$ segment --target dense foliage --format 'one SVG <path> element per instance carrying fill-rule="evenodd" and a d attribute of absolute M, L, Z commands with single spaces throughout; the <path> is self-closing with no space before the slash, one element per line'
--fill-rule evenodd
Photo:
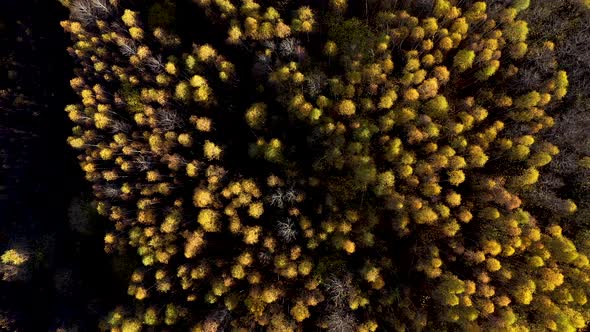
<path fill-rule="evenodd" d="M 590 288 L 587 233 L 563 225 L 577 210 L 576 200 L 583 196 L 540 191 L 537 185 L 555 159 L 560 160 L 563 139 L 553 139 L 568 88 L 571 63 L 560 65 L 563 40 L 528 31 L 529 1 L 308 1 L 196 0 L 192 3 L 160 1 L 140 5 L 116 0 L 66 0 L 72 17 L 61 24 L 74 40 L 68 51 L 76 62 L 76 76 L 70 82 L 81 102 L 67 106 L 68 117 L 76 124 L 68 143 L 79 152 L 80 165 L 92 183 L 98 212 L 112 219 L 113 229 L 103 237 L 107 253 L 137 252 L 141 261 L 131 276 L 128 292 L 136 301 L 115 309 L 101 327 L 115 331 L 190 329 L 194 331 L 252 330 L 285 331 L 324 329 L 331 331 L 477 330 L 492 331 L 572 331 L 585 328 L 590 316 L 586 298 Z M 575 148 L 579 164 L 587 167 L 584 150 Z M 584 3 L 571 3 L 584 16 Z"/>

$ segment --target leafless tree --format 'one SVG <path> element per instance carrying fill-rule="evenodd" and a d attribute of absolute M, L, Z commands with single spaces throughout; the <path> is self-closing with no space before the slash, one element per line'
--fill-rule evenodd
<path fill-rule="evenodd" d="M 284 194 L 280 188 L 279 188 L 272 194 L 270 198 L 270 202 L 271 206 L 276 206 L 280 209 L 282 209 L 284 206 L 284 198 L 285 200 Z"/>
<path fill-rule="evenodd" d="M 270 40 L 266 40 L 262 42 L 262 44 L 265 48 L 273 50 L 277 49 L 276 48 L 276 43 L 274 41 Z"/>
<path fill-rule="evenodd" d="M 258 253 L 258 259 L 262 265 L 267 265 L 272 261 L 272 257 L 271 256 L 268 252 L 262 251 Z"/>
<path fill-rule="evenodd" d="M 126 26 L 120 22 L 118 21 L 113 21 L 112 23 L 111 21 L 110 27 L 113 31 L 118 32 L 122 34 L 128 34 L 128 31 Z"/>
<path fill-rule="evenodd" d="M 20 267 L 12 265 L 0 263 L 0 275 L 2 276 L 2 280 L 5 281 L 9 281 L 7 282 L 13 281 L 20 280 L 22 275 Z"/>
<path fill-rule="evenodd" d="M 517 93 L 521 93 L 527 91 L 536 90 L 540 87 L 543 82 L 543 79 L 540 73 L 536 68 L 531 66 L 532 67 L 525 67 L 521 70 L 519 70 L 518 75 L 513 84 L 513 87 Z"/>
<path fill-rule="evenodd" d="M 184 125 L 184 120 L 177 111 L 168 109 L 158 109 L 157 117 L 158 119 L 158 127 L 165 131 L 170 131 L 178 128 L 182 128 Z"/>
<path fill-rule="evenodd" d="M 562 153 L 554 157 L 551 162 L 550 166 L 551 170 L 555 171 L 559 174 L 563 176 L 570 175 L 574 175 L 579 170 L 578 161 L 578 156 L 576 152 L 571 152 L 562 151 Z"/>
<path fill-rule="evenodd" d="M 357 330 L 357 322 L 355 318 L 352 314 L 341 309 L 342 310 L 336 310 L 332 312 L 327 316 L 326 321 L 328 328 L 328 332 L 352 332 Z"/>
<path fill-rule="evenodd" d="M 72 3 L 70 7 L 71 14 L 72 18 L 77 20 L 86 25 L 90 24 L 96 19 L 95 14 L 89 0 L 79 0 Z"/>
<path fill-rule="evenodd" d="M 115 185 L 106 185 L 101 188 L 102 192 L 107 198 L 111 198 L 112 199 L 118 197 L 121 193 L 120 189 Z"/>
<path fill-rule="evenodd" d="M 542 188 L 535 187 L 534 189 L 523 194 L 528 198 L 528 201 L 532 204 L 547 209 L 552 212 L 553 215 L 564 215 L 569 213 L 570 203 L 568 200 L 558 197 L 556 193 L 553 191 Z"/>
<path fill-rule="evenodd" d="M 124 56 L 129 57 L 136 54 L 137 52 L 137 46 L 134 41 L 133 41 L 129 39 L 125 41 L 127 42 L 121 43 L 119 45 L 121 52 Z"/>
<path fill-rule="evenodd" d="M 526 15 L 527 13 L 527 20 L 533 22 L 537 22 L 541 21 L 545 18 L 548 17 L 548 11 L 546 7 L 544 6 L 532 6 L 527 9 Z M 535 31 L 534 32 L 542 33 L 545 31 Z M 501 7 L 499 8 L 507 8 L 505 7 L 499 6 Z"/>
<path fill-rule="evenodd" d="M 314 97 L 318 95 L 326 84 L 326 80 L 323 74 L 317 73 L 313 73 L 306 77 L 305 86 L 306 91 L 310 96 Z"/>
<path fill-rule="evenodd" d="M 162 73 L 164 69 L 164 66 L 161 55 L 154 56 L 152 56 L 148 58 L 146 64 L 150 69 L 156 73 Z"/>
<path fill-rule="evenodd" d="M 531 48 L 527 54 L 527 60 L 526 67 L 533 67 L 538 70 L 541 75 L 547 75 L 552 73 L 556 68 L 556 63 L 551 52 L 548 52 L 541 48 Z"/>
<path fill-rule="evenodd" d="M 296 40 L 293 38 L 289 38 L 282 40 L 279 46 L 279 54 L 284 57 L 289 57 L 295 55 L 298 46 Z"/>
<path fill-rule="evenodd" d="M 434 9 L 434 5 L 435 1 L 431 0 L 417 0 L 409 2 L 411 6 L 412 5 L 415 11 L 424 15 L 430 15 Z"/>
<path fill-rule="evenodd" d="M 590 135 L 588 135 L 588 128 L 590 125 L 590 108 L 585 105 L 574 105 L 566 110 L 560 110 L 560 114 L 556 117 L 555 125 L 546 133 L 546 137 L 550 138 L 552 142 L 554 142 L 564 150 L 569 149 L 578 154 L 590 155 Z M 563 153 L 557 156 L 558 159 Z"/>
<path fill-rule="evenodd" d="M 352 277 L 350 274 L 346 274 L 340 278 L 335 275 L 331 275 L 324 283 L 326 291 L 328 292 L 331 303 L 335 308 L 339 308 L 345 306 L 346 302 L 352 291 Z"/>
<path fill-rule="evenodd" d="M 2 310 L 0 310 L 0 327 L 4 328 L 7 331 L 16 331 L 16 321 L 13 316 L 14 316 L 10 311 Z"/>
<path fill-rule="evenodd" d="M 111 131 L 114 133 L 122 132 L 124 133 L 128 133 L 130 130 L 131 129 L 131 125 L 123 121 L 119 120 L 113 120 L 110 125 L 111 125 Z"/>
<path fill-rule="evenodd" d="M 253 71 L 256 76 L 260 76 L 265 75 L 271 72 L 272 70 L 271 62 L 271 58 L 270 57 L 265 55 L 266 54 L 259 54 L 256 58 L 256 62 L 255 62 L 253 67 Z"/>
<path fill-rule="evenodd" d="M 91 5 L 97 13 L 103 14 L 107 15 L 111 13 L 113 9 L 111 5 L 109 4 L 107 0 L 89 0 L 89 1 Z"/>
<path fill-rule="evenodd" d="M 275 206 L 281 209 L 285 207 L 285 203 L 289 203 L 292 204 L 296 202 L 297 193 L 295 189 L 291 188 L 284 192 L 279 188 L 273 193 L 272 193 L 269 199 L 271 206 Z"/>
<path fill-rule="evenodd" d="M 295 189 L 291 187 L 291 188 L 286 191 L 284 195 L 284 198 L 286 202 L 291 203 L 295 203 L 296 201 L 297 193 Z"/>
<path fill-rule="evenodd" d="M 217 309 L 213 311 L 205 318 L 204 327 L 204 332 L 218 332 L 225 331 L 225 326 L 228 320 L 230 313 L 228 309 L 224 307 Z"/>
<path fill-rule="evenodd" d="M 151 169 L 153 164 L 153 161 L 151 157 L 147 155 L 143 154 L 140 154 L 135 158 L 134 163 L 137 167 L 137 169 L 143 172 Z"/>
<path fill-rule="evenodd" d="M 113 9 L 111 5 L 105 0 L 77 0 L 72 3 L 70 7 L 72 18 L 77 20 L 86 25 L 92 24 L 98 18 L 103 18 L 108 15 L 112 13 Z"/>
<path fill-rule="evenodd" d="M 541 188 L 547 190 L 555 190 L 560 188 L 564 186 L 565 184 L 562 178 L 558 177 L 556 174 L 550 173 L 544 173 L 539 179 L 536 185 L 536 187 Z"/>
<path fill-rule="evenodd" d="M 297 230 L 294 223 L 293 222 L 290 218 L 286 218 L 286 219 L 278 221 L 276 226 L 277 230 L 279 236 L 288 243 L 294 241 L 297 235 Z"/>

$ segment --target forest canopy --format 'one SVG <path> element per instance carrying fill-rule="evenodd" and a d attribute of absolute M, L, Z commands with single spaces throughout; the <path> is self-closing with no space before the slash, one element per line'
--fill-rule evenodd
<path fill-rule="evenodd" d="M 101 216 L 107 232 L 85 231 L 102 239 L 105 253 L 117 257 L 125 269 L 127 298 L 104 314 L 97 327 L 112 332 L 157 331 L 490 331 L 574 331 L 586 329 L 590 319 L 590 224 L 590 136 L 585 129 L 590 122 L 590 87 L 586 73 L 590 60 L 589 37 L 579 28 L 590 22 L 590 2 L 581 0 L 553 2 L 524 0 L 316 1 L 268 0 L 145 0 L 60 0 L 70 14 L 59 23 L 69 39 L 67 49 L 73 68 L 69 84 L 77 99 L 64 107 L 71 130 L 67 140 L 92 191 L 92 208 Z M 25 249 L 7 248 L 1 254 L 0 272 L 24 269 L 31 256 Z"/>

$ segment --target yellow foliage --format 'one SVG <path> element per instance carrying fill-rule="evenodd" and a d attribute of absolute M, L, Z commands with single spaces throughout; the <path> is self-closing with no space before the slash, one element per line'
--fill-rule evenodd
<path fill-rule="evenodd" d="M 257 202 L 249 205 L 248 214 L 252 217 L 256 219 L 257 219 L 263 214 L 264 210 L 263 203 L 259 202 Z"/>
<path fill-rule="evenodd" d="M 460 72 L 463 72 L 472 67 L 473 63 L 473 61 L 475 58 L 475 54 L 472 50 L 468 50 L 464 49 L 458 52 L 454 58 L 454 62 L 453 64 L 456 69 Z"/>
<path fill-rule="evenodd" d="M 493 258 L 488 258 L 486 261 L 486 266 L 489 271 L 493 272 L 497 271 L 501 269 L 501 265 L 499 261 L 497 259 Z"/>
<path fill-rule="evenodd" d="M 331 9 L 338 13 L 342 13 L 346 11 L 348 4 L 348 0 L 330 0 L 330 5 Z"/>
<path fill-rule="evenodd" d="M 272 303 L 279 299 L 281 295 L 281 291 L 277 288 L 273 287 L 268 287 L 270 288 L 266 288 L 262 291 L 261 298 L 265 303 Z"/>
<path fill-rule="evenodd" d="M 10 249 L 6 251 L 0 257 L 0 259 L 3 264 L 7 264 L 14 265 L 18 266 L 23 264 L 28 261 L 28 256 L 22 252 L 19 251 L 15 249 Z"/>
<path fill-rule="evenodd" d="M 168 215 L 166 217 L 164 221 L 160 227 L 163 233 L 171 233 L 177 230 L 178 226 L 181 221 L 180 213 L 176 212 Z"/>
<path fill-rule="evenodd" d="M 200 250 L 203 246 L 205 244 L 204 235 L 202 232 L 193 232 L 187 237 L 185 245 L 185 249 L 184 254 L 186 258 L 191 258 L 195 256 Z"/>
<path fill-rule="evenodd" d="M 355 103 L 351 100 L 346 100 L 348 99 L 341 101 L 338 105 L 337 110 L 339 114 L 346 116 L 351 116 L 355 114 L 356 108 Z"/>
<path fill-rule="evenodd" d="M 199 47 L 197 51 L 197 55 L 199 60 L 204 62 L 208 62 L 209 61 L 217 55 L 216 51 L 211 45 L 207 44 Z"/>
<path fill-rule="evenodd" d="M 70 140 L 69 138 L 69 143 L 73 148 L 78 149 L 82 148 L 85 144 L 85 141 L 81 138 L 71 138 Z"/>
<path fill-rule="evenodd" d="M 196 119 L 195 125 L 197 129 L 198 130 L 204 132 L 209 132 L 211 129 L 211 124 L 212 126 L 211 119 L 203 117 L 201 117 Z"/>
<path fill-rule="evenodd" d="M 266 115 L 266 104 L 262 103 L 256 103 L 251 106 L 246 112 L 245 117 L 247 122 L 249 126 L 255 129 L 262 129 L 265 123 Z"/>
<path fill-rule="evenodd" d="M 95 126 L 100 129 L 104 129 L 105 128 L 109 125 L 110 121 L 109 117 L 106 115 L 102 113 L 98 113 L 98 112 L 94 114 L 94 116 Z"/>
<path fill-rule="evenodd" d="M 146 289 L 142 287 L 138 287 L 136 290 L 135 294 L 135 298 L 138 300 L 142 300 L 146 298 L 148 294 Z"/>
<path fill-rule="evenodd" d="M 259 239 L 260 236 L 262 232 L 262 228 L 259 226 L 254 226 L 250 227 L 244 227 L 243 230 L 243 241 L 247 244 L 253 244 L 258 243 Z"/>
<path fill-rule="evenodd" d="M 213 201 L 213 199 L 210 191 L 206 189 L 200 188 L 194 191 L 193 200 L 195 206 L 198 207 L 203 208 L 209 206 Z"/>
<path fill-rule="evenodd" d="M 299 264 L 298 269 L 298 273 L 302 275 L 302 276 L 306 276 L 310 274 L 313 268 L 313 264 L 311 261 L 305 260 Z"/>
<path fill-rule="evenodd" d="M 421 224 L 431 224 L 435 222 L 438 218 L 438 215 L 429 207 L 424 207 L 414 213 L 414 219 L 416 223 Z"/>
<path fill-rule="evenodd" d="M 355 243 L 349 240 L 345 240 L 343 244 L 343 249 L 349 254 L 351 254 L 355 252 Z"/>
<path fill-rule="evenodd" d="M 419 92 L 415 89 L 413 88 L 409 88 L 411 89 L 407 89 L 404 93 L 404 99 L 408 101 L 417 101 L 420 96 Z"/>
<path fill-rule="evenodd" d="M 199 213 L 197 221 L 203 228 L 207 232 L 216 232 L 220 231 L 219 215 L 217 211 L 210 209 L 202 209 Z"/>
<path fill-rule="evenodd" d="M 134 320 L 125 320 L 122 325 L 121 328 L 121 332 L 140 332 L 142 328 L 142 325 L 140 321 L 136 320 L 132 319 Z"/>
<path fill-rule="evenodd" d="M 129 27 L 129 32 L 132 38 L 136 40 L 142 40 L 144 36 L 144 30 L 138 27 L 131 27 L 130 29 Z"/>
<path fill-rule="evenodd" d="M 204 144 L 203 147 L 204 156 L 208 159 L 211 160 L 216 160 L 220 159 L 222 149 L 214 143 L 207 140 Z"/>
<path fill-rule="evenodd" d="M 287 25 L 282 22 L 278 22 L 275 27 L 275 35 L 279 38 L 285 38 L 291 35 L 291 28 Z"/>
<path fill-rule="evenodd" d="M 246 274 L 244 267 L 241 265 L 233 265 L 231 271 L 232 278 L 233 277 L 237 279 L 241 279 L 245 278 Z"/>
<path fill-rule="evenodd" d="M 178 69 L 176 65 L 177 64 L 171 63 L 173 62 L 168 62 L 165 66 L 165 70 L 168 74 L 176 76 L 178 73 Z"/>
<path fill-rule="evenodd" d="M 241 39 L 243 34 L 239 26 L 237 25 L 232 25 L 229 30 L 228 32 L 228 36 L 227 41 L 231 44 L 237 44 Z"/>
<path fill-rule="evenodd" d="M 290 312 L 292 316 L 297 322 L 301 322 L 306 319 L 310 317 L 310 315 L 309 311 L 307 307 L 301 303 L 297 303 L 296 305 L 291 308 Z"/>
<path fill-rule="evenodd" d="M 193 95 L 193 99 L 197 102 L 206 102 L 208 101 L 211 94 L 211 90 L 207 85 L 203 85 L 195 90 Z"/>
<path fill-rule="evenodd" d="M 123 16 L 122 14 L 122 19 L 125 24 L 130 27 L 135 26 L 138 24 L 137 20 L 138 16 L 137 13 L 128 9 L 125 9 Z"/>
<path fill-rule="evenodd" d="M 186 164 L 186 172 L 189 177 L 196 177 L 198 173 L 199 169 L 197 164 L 193 162 Z"/>
<path fill-rule="evenodd" d="M 181 100 L 186 101 L 190 99 L 191 93 L 190 85 L 186 82 L 182 81 L 176 86 L 175 93 L 175 97 Z"/>
<path fill-rule="evenodd" d="M 457 186 L 465 181 L 465 175 L 463 171 L 461 170 L 455 170 L 448 172 L 449 176 L 449 181 L 452 185 Z"/>
<path fill-rule="evenodd" d="M 191 135 L 186 133 L 181 133 L 183 134 L 178 135 L 178 142 L 182 145 L 186 147 L 188 147 L 192 146 L 193 141 Z"/>

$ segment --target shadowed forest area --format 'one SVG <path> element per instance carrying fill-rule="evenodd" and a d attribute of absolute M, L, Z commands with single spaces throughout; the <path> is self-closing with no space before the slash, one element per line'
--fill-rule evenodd
<path fill-rule="evenodd" d="M 43 331 L 76 327 L 81 331 L 91 331 L 97 329 L 97 321 L 119 297 L 115 290 L 125 293 L 125 286 L 118 286 L 111 261 L 102 251 L 102 234 L 106 225 L 96 215 L 90 206 L 91 194 L 75 161 L 75 156 L 66 144 L 69 123 L 63 112 L 64 105 L 74 100 L 69 83 L 73 63 L 65 51 L 68 40 L 58 23 L 60 18 L 66 18 L 69 12 L 57 1 L 8 1 L 0 4 L 0 110 L 0 154 L 2 167 L 0 171 L 0 247 L 2 252 L 14 248 L 28 254 L 27 265 L 16 270 L 8 264 L 1 264 L 0 272 L 3 276 L 0 286 L 0 330 L 13 331 Z"/>
<path fill-rule="evenodd" d="M 3 0 L 0 9 L 0 331 L 206 331 L 319 331 L 342 332 L 405 331 L 585 331 L 590 320 L 590 95 L 590 3 L 586 0 L 543 1 L 539 0 L 176 0 Z"/>

